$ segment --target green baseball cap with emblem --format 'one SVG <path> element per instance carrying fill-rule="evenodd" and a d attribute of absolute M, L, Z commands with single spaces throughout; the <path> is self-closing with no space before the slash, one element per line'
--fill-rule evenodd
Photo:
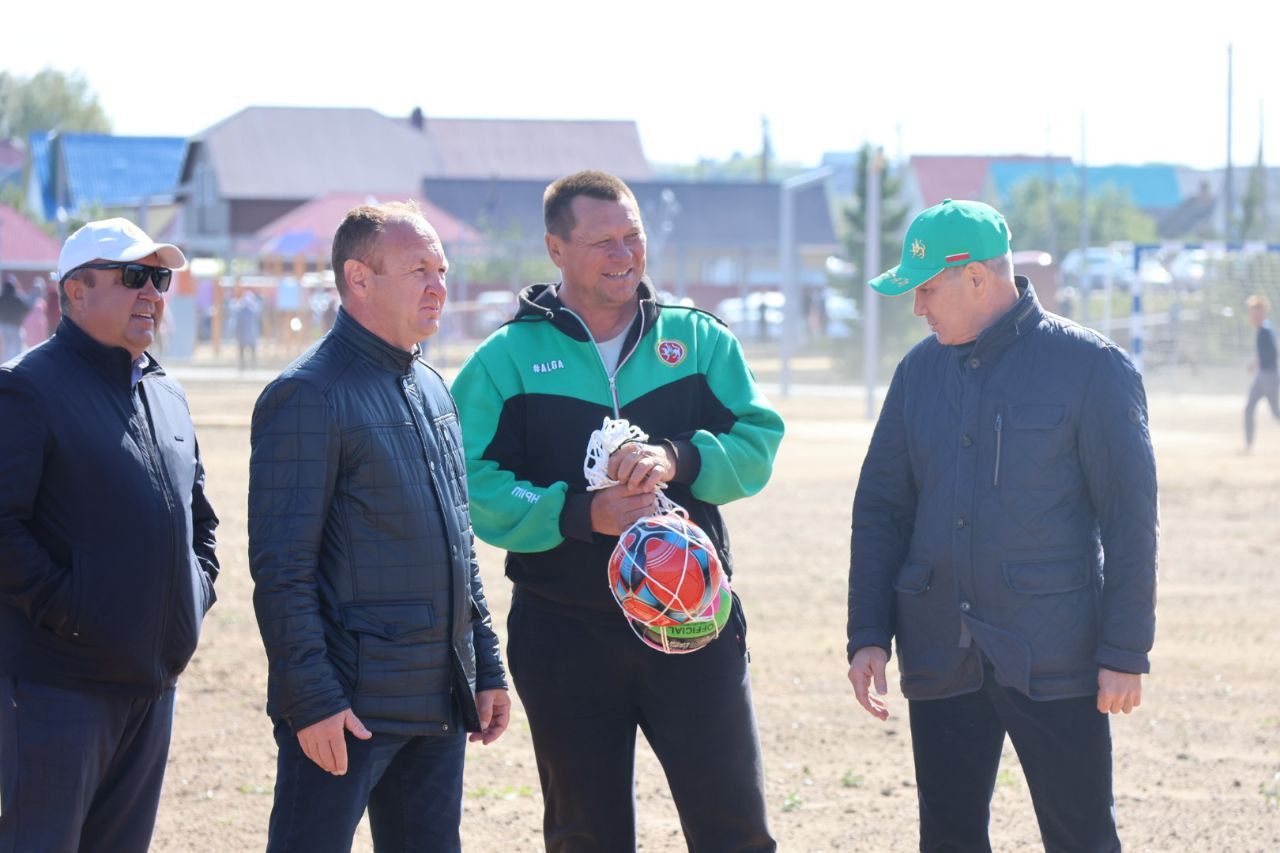
<path fill-rule="evenodd" d="M 983 202 L 948 199 L 921 212 L 912 222 L 905 235 L 901 263 L 867 283 L 881 294 L 892 296 L 901 295 L 923 284 L 947 268 L 1001 256 L 1010 250 L 1010 233 L 1006 221 L 998 211 Z"/>

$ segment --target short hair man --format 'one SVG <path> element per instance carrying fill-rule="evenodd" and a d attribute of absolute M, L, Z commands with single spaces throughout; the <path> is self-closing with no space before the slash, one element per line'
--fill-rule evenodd
<path fill-rule="evenodd" d="M 849 676 L 859 704 L 882 721 L 888 713 L 881 697 L 891 640 L 897 643 L 902 690 L 908 700 L 918 791 L 922 850 L 988 850 L 988 812 L 1006 732 L 1022 762 L 1047 850 L 1119 850 L 1113 811 L 1109 714 L 1137 707 L 1154 631 L 1157 528 L 1156 480 L 1143 383 L 1122 350 L 1092 331 L 1042 311 L 1029 280 L 1012 275 L 1008 226 L 996 210 L 977 202 L 948 200 L 919 214 L 906 233 L 901 264 L 869 283 L 886 296 L 914 291 L 915 314 L 925 318 L 934 333 L 907 353 L 896 369 L 861 471 L 854 501 L 848 630 Z"/>
<path fill-rule="evenodd" d="M 1266 296 L 1254 293 L 1245 301 L 1250 321 L 1257 331 L 1255 338 L 1255 358 L 1249 366 L 1254 375 L 1248 394 L 1245 410 L 1245 426 L 1246 452 L 1252 449 L 1255 433 L 1255 408 L 1262 399 L 1266 399 L 1274 417 L 1280 421 L 1280 371 L 1277 366 L 1277 341 L 1274 327 L 1267 317 L 1270 304 Z"/>
<path fill-rule="evenodd" d="M 150 844 L 169 745 L 176 681 L 196 649 L 202 618 L 214 600 L 216 516 L 206 496 L 204 471 L 185 394 L 146 350 L 153 342 L 173 270 L 186 266 L 182 252 L 170 244 L 157 244 L 133 223 L 118 218 L 89 223 L 68 237 L 58 258 L 64 316 L 53 337 L 0 368 L 0 849 L 145 851 Z"/>
<path fill-rule="evenodd" d="M 735 600 L 732 620 L 715 641 L 687 655 L 667 656 L 639 642 L 607 589 L 607 563 L 619 536 L 635 520 L 654 513 L 659 486 L 707 532 L 728 568 L 728 539 L 717 505 L 758 492 L 767 482 L 784 426 L 755 384 L 736 339 L 715 317 L 690 308 L 660 305 L 644 273 L 646 238 L 635 196 L 620 179 L 590 170 L 555 180 L 543 196 L 547 250 L 563 277 L 558 285 L 536 284 L 522 291 L 516 318 L 490 336 L 464 365 L 453 385 L 462 413 L 476 530 L 483 539 L 508 550 L 507 573 L 515 585 L 508 627 L 510 664 L 531 728 L 545 802 L 544 839 L 550 851 L 634 849 L 634 748 L 639 726 L 665 769 L 690 850 L 772 850 L 763 794 L 761 761 L 750 696 L 742 605 Z M 605 417 L 626 419 L 649 434 L 651 443 L 627 443 L 610 457 L 607 470 L 618 485 L 589 493 L 582 466 L 590 437 Z"/>
<path fill-rule="evenodd" d="M 458 850 L 465 729 L 487 744 L 498 738 L 508 723 L 509 698 L 474 551 L 456 407 L 442 379 L 418 355 L 420 341 L 437 332 L 445 302 L 447 261 L 439 237 L 412 202 L 353 208 L 340 225 L 333 240 L 333 268 L 342 305 L 333 329 L 266 388 L 253 411 L 248 531 L 255 607 L 269 662 L 268 705 L 280 754 L 268 845 L 270 851 L 347 850 L 367 806 L 375 845 L 380 850 Z"/>

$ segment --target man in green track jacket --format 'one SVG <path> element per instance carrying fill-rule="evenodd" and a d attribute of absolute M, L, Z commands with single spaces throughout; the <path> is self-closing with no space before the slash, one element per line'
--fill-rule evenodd
<path fill-rule="evenodd" d="M 479 537 L 508 551 L 506 571 L 515 585 L 509 624 L 508 656 L 512 675 L 530 722 L 545 802 L 544 833 L 548 850 L 627 850 L 635 848 L 633 770 L 636 728 L 640 726 L 664 767 L 690 850 L 775 850 L 766 819 L 760 756 L 746 666 L 745 620 L 738 600 L 728 626 L 714 642 L 691 654 L 666 656 L 636 639 L 608 590 L 607 563 L 618 536 L 632 522 L 655 511 L 655 494 L 660 485 L 713 540 L 727 571 L 732 571 L 728 537 L 717 505 L 754 494 L 766 484 L 783 431 L 782 421 L 757 388 L 735 337 L 714 317 L 697 309 L 659 305 L 644 274 L 646 239 L 635 197 L 621 179 L 589 170 L 554 181 L 543 196 L 547 251 L 562 274 L 561 284 L 532 286 L 523 291 L 516 317 L 493 334 L 464 365 L 453 386 L 462 419 L 473 524 Z M 605 417 L 624 418 L 648 433 L 650 444 L 627 443 L 610 458 L 608 472 L 620 485 L 588 493 L 582 464 L 590 436 Z"/>

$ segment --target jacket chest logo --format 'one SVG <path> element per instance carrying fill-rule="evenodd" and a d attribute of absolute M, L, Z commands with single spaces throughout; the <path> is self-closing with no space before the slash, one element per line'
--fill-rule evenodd
<path fill-rule="evenodd" d="M 565 369 L 564 361 L 558 359 L 554 359 L 543 362 L 535 362 L 532 366 L 533 373 L 538 374 L 548 373 L 557 370 Z"/>
<path fill-rule="evenodd" d="M 687 354 L 687 349 L 683 343 L 673 340 L 662 340 L 658 342 L 656 349 L 659 359 L 668 365 L 673 367 L 679 365 L 685 358 Z"/>

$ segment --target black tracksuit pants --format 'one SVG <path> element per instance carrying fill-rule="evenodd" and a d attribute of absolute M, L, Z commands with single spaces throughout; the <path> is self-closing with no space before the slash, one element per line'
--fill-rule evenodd
<path fill-rule="evenodd" d="M 634 756 L 637 727 L 643 732 L 663 767 L 690 851 L 772 851 L 777 849 L 767 826 L 762 767 L 745 656 L 745 621 L 734 617 L 716 641 L 691 654 L 667 655 L 645 646 L 632 632 L 619 613 L 576 618 L 580 613 L 523 593 L 517 588 L 508 623 L 508 658 L 514 683 L 529 719 L 545 803 L 544 836 L 547 850 L 559 853 L 635 850 Z"/>

